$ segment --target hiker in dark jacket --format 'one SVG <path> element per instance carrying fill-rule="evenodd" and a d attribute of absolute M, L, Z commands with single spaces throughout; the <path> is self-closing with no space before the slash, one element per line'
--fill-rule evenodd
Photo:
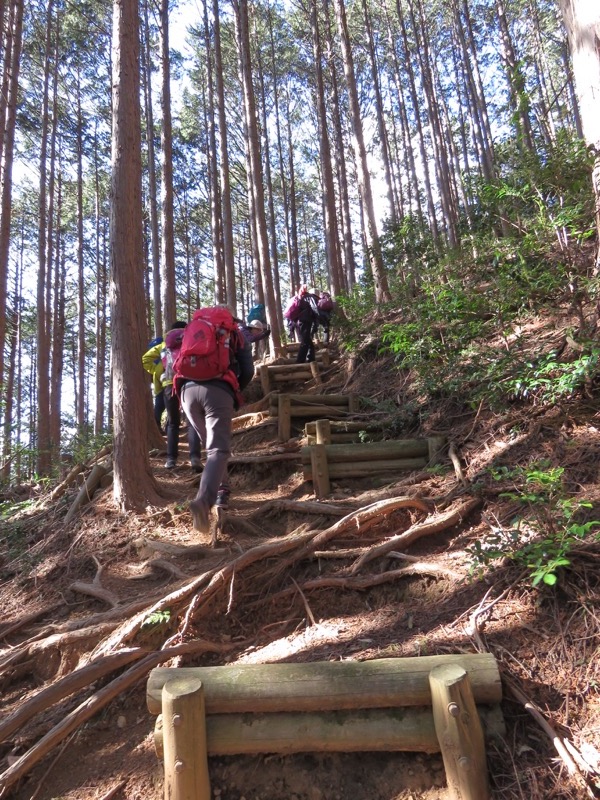
<path fill-rule="evenodd" d="M 309 289 L 305 285 L 301 287 L 299 294 L 299 309 L 296 324 L 300 342 L 300 347 L 298 352 L 297 363 L 311 362 L 315 360 L 315 351 L 313 335 L 319 323 L 318 298 L 313 289 Z"/>

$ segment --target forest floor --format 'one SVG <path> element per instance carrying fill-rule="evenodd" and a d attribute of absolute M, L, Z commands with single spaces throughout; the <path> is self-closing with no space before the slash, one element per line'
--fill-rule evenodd
<path fill-rule="evenodd" d="M 199 652 L 172 657 L 166 666 L 351 660 L 488 651 L 497 658 L 503 679 L 505 736 L 488 744 L 488 767 L 494 800 L 600 797 L 600 615 L 600 546 L 589 539 L 576 551 L 554 587 L 533 588 L 518 566 L 502 561 L 483 575 L 473 570 L 473 545 L 515 515 L 515 501 L 500 495 L 510 486 L 491 479 L 489 468 L 545 460 L 563 467 L 578 496 L 600 507 L 600 416 L 597 395 L 573 406 L 515 407 L 502 414 L 432 405 L 422 423 L 407 431 L 407 436 L 446 435 L 461 465 L 444 459 L 443 467 L 400 475 L 333 481 L 332 493 L 317 511 L 311 483 L 304 481 L 298 460 L 232 463 L 232 498 L 216 546 L 192 529 L 187 505 L 199 480 L 183 456 L 176 471 L 164 470 L 164 453 L 154 453 L 150 461 L 165 504 L 141 514 L 118 514 L 109 489 L 99 493 L 68 526 L 63 522 L 75 490 L 52 502 L 40 489 L 35 504 L 7 524 L 0 545 L 0 595 L 4 614 L 0 631 L 0 683 L 5 721 L 43 690 L 93 659 L 135 646 L 148 652 L 200 639 L 205 643 Z M 162 766 L 153 750 L 154 719 L 146 709 L 145 672 L 26 770 L 4 795 L 20 800 L 157 800 L 163 796 Z M 409 753 L 312 754 L 210 757 L 212 795 L 218 800 L 437 800 L 447 796 L 441 756 Z M 340 357 L 321 390 L 370 397 L 373 419 L 387 400 L 401 407 L 411 376 L 397 371 L 390 359 L 368 356 L 349 362 Z M 19 758 L 95 692 L 109 686 L 122 667 L 63 698 L 42 702 L 38 712 L 2 738 L 0 788 L 20 763 Z M 234 455 L 274 456 L 299 450 L 300 434 L 284 447 L 277 443 L 277 426 L 269 423 L 234 434 Z M 561 336 L 571 323 L 567 313 L 563 319 L 536 320 L 531 342 Z M 426 521 L 437 522 L 405 544 L 378 551 L 374 549 Z M 163 597 L 170 611 L 148 623 L 147 609 Z"/>

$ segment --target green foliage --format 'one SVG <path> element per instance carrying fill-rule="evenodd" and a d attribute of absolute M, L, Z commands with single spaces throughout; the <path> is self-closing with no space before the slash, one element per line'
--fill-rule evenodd
<path fill-rule="evenodd" d="M 72 458 L 74 463 L 85 463 L 104 447 L 112 443 L 112 433 L 107 432 L 103 432 L 96 434 L 89 428 L 81 432 L 77 432 L 63 444 L 62 451 L 68 453 Z"/>
<path fill-rule="evenodd" d="M 171 621 L 171 611 L 167 609 L 155 611 L 147 616 L 143 621 L 141 625 L 142 629 L 154 628 L 160 626 L 165 626 Z"/>
<path fill-rule="evenodd" d="M 495 527 L 481 540 L 477 540 L 468 551 L 472 558 L 472 571 L 482 567 L 489 567 L 493 562 L 503 559 L 508 559 L 529 572 L 533 587 L 543 584 L 553 586 L 557 583 L 559 569 L 570 564 L 569 555 L 578 542 L 584 539 L 596 528 L 600 527 L 600 520 L 577 521 L 576 517 L 583 511 L 593 507 L 589 501 L 567 497 L 563 483 L 564 467 L 552 467 L 546 462 L 536 462 L 527 467 L 500 467 L 489 471 L 495 481 L 511 481 L 515 488 L 499 495 L 517 502 L 525 511 L 516 516 L 507 528 L 500 526 Z"/>
<path fill-rule="evenodd" d="M 600 349 L 596 346 L 591 346 L 590 352 L 583 354 L 578 358 L 570 362 L 563 363 L 558 361 L 554 352 L 541 356 L 537 363 L 527 362 L 520 373 L 507 381 L 506 385 L 508 390 L 517 398 L 532 399 L 543 402 L 553 403 L 564 397 L 572 396 L 595 376 L 598 371 L 598 360 L 600 356 Z"/>

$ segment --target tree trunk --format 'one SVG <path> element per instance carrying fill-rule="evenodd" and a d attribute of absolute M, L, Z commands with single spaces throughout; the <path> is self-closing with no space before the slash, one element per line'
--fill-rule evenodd
<path fill-rule="evenodd" d="M 208 168 L 212 239 L 213 262 L 215 275 L 216 295 L 219 303 L 223 303 L 227 300 L 226 279 L 223 257 L 223 237 L 220 192 L 215 123 L 214 76 L 214 71 L 208 16 L 207 2 L 204 2 L 204 37 L 205 41 L 207 89 L 205 107 L 206 125 L 208 133 L 207 138 L 207 160 Z"/>
<path fill-rule="evenodd" d="M 161 102 L 162 117 L 161 140 L 161 211 L 162 215 L 161 248 L 161 279 L 163 322 L 163 331 L 167 331 L 176 318 L 177 310 L 175 280 L 174 245 L 173 188 L 172 137 L 169 36 L 169 0 L 161 0 L 160 15 L 161 79 L 162 83 Z"/>
<path fill-rule="evenodd" d="M 500 31 L 502 56 L 505 66 L 509 92 L 510 103 L 513 113 L 513 119 L 516 125 L 517 144 L 533 152 L 534 148 L 533 134 L 529 117 L 530 107 L 530 102 L 526 87 L 525 75 L 522 71 L 509 28 L 504 0 L 495 0 L 496 13 Z"/>
<path fill-rule="evenodd" d="M 141 172 L 141 140 L 139 94 L 139 10 L 137 0 L 113 0 L 112 85 L 113 89 L 112 162 L 110 220 L 110 303 L 112 330 L 112 369 L 114 436 L 114 498 L 122 510 L 145 508 L 149 503 L 158 502 L 148 460 L 147 447 L 149 421 L 146 412 L 146 383 L 142 376 L 141 356 L 145 348 L 146 323 L 144 314 Z"/>
<path fill-rule="evenodd" d="M 51 465 L 49 353 L 49 324 L 46 299 L 46 288 L 48 283 L 47 240 L 48 219 L 47 162 L 48 139 L 50 122 L 49 107 L 49 89 L 51 64 L 52 28 L 54 5 L 53 0 L 49 0 L 47 11 L 43 85 L 42 89 L 41 134 L 39 169 L 38 265 L 37 288 L 37 334 L 36 338 L 37 402 L 37 470 L 39 475 L 49 475 Z"/>
<path fill-rule="evenodd" d="M 77 120 L 76 137 L 77 159 L 77 260 L 78 272 L 77 287 L 78 309 L 77 350 L 77 362 L 78 384 L 76 418 L 78 430 L 80 434 L 84 433 L 86 422 L 86 397 L 85 388 L 86 358 L 85 299 L 84 265 L 83 174 L 83 121 L 81 105 L 81 88 L 80 77 L 78 74 L 77 83 Z"/>
<path fill-rule="evenodd" d="M 253 90 L 250 51 L 247 0 L 234 0 L 236 35 L 243 84 L 244 106 L 248 135 L 249 158 L 251 171 L 247 180 L 251 181 L 255 205 L 254 210 L 261 268 L 261 274 L 265 298 L 267 317 L 271 327 L 271 339 L 276 355 L 281 351 L 281 334 L 275 304 L 275 295 L 269 255 L 268 238 L 265 211 L 263 180 L 255 99 Z"/>
<path fill-rule="evenodd" d="M 567 32 L 572 59 L 575 83 L 584 137 L 588 146 L 593 149 L 595 160 L 592 175 L 592 180 L 595 202 L 596 227 L 600 241 L 600 115 L 598 111 L 598 101 L 600 97 L 600 5 L 582 0 L 559 0 Z M 600 249 L 596 258 L 596 271 L 600 270 Z"/>
<path fill-rule="evenodd" d="M 320 160 L 322 176 L 325 237 L 328 274 L 330 279 L 328 288 L 333 288 L 335 294 L 339 294 L 342 288 L 340 277 L 341 273 L 339 257 L 339 242 L 331 152 L 327 124 L 327 118 L 323 74 L 321 41 L 318 22 L 318 10 L 316 0 L 311 0 L 310 9 L 310 21 L 313 45 L 313 52 L 316 82 L 316 104 Z"/>
<path fill-rule="evenodd" d="M 227 304 L 233 308 L 237 308 L 237 301 L 232 212 L 227 129 L 221 43 L 219 9 L 218 0 L 213 0 L 213 30 L 214 40 L 216 96 L 218 119 L 220 154 L 220 184 L 221 206 L 223 249 Z"/>
<path fill-rule="evenodd" d="M 391 301 L 391 296 L 381 254 L 373 201 L 364 137 L 349 34 L 347 23 L 344 0 L 334 0 L 334 4 L 343 58 L 344 70 L 350 103 L 350 115 L 352 124 L 354 152 L 356 161 L 360 196 L 364 218 L 364 231 L 367 249 L 367 254 L 373 277 L 375 292 L 375 297 L 377 304 Z"/>
<path fill-rule="evenodd" d="M 5 26 L 6 30 L 4 54 L 7 78 L 6 87 L 6 100 L 2 117 L 3 130 L 2 151 L 2 161 L 0 177 L 0 386 L 3 386 L 4 372 L 4 348 L 6 337 L 6 326 L 8 271 L 12 206 L 12 174 L 20 61 L 22 44 L 23 0 L 12 0 Z"/>
<path fill-rule="evenodd" d="M 143 44 L 144 48 L 142 52 L 145 114 L 145 120 L 148 166 L 148 203 L 152 261 L 153 295 L 153 332 L 155 337 L 163 334 L 160 259 L 160 248 L 155 155 L 154 142 L 154 121 L 152 101 L 152 56 L 150 44 L 151 37 L 148 16 L 148 1 L 143 3 L 144 15 L 144 27 Z"/>
<path fill-rule="evenodd" d="M 383 102 L 380 85 L 380 74 L 376 57 L 371 18 L 367 6 L 366 0 L 362 0 L 362 7 L 365 26 L 365 33 L 371 73 L 371 79 L 374 96 L 374 106 L 377 122 L 377 129 L 380 141 L 381 155 L 384 171 L 390 219 L 394 226 L 397 222 L 397 214 L 394 200 L 392 174 L 387 133 L 384 116 Z"/>

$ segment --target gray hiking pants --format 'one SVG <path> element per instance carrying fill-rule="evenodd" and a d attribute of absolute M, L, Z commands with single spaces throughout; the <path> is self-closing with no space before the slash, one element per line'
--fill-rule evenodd
<path fill-rule="evenodd" d="M 234 400 L 231 394 L 225 389 L 210 383 L 201 384 L 187 381 L 181 389 L 181 397 L 182 405 L 187 416 L 206 448 L 207 460 L 202 474 L 199 488 L 196 498 L 203 501 L 209 509 L 215 504 L 220 484 L 226 478 L 228 461 L 231 447 L 231 428 L 234 409 Z"/>

